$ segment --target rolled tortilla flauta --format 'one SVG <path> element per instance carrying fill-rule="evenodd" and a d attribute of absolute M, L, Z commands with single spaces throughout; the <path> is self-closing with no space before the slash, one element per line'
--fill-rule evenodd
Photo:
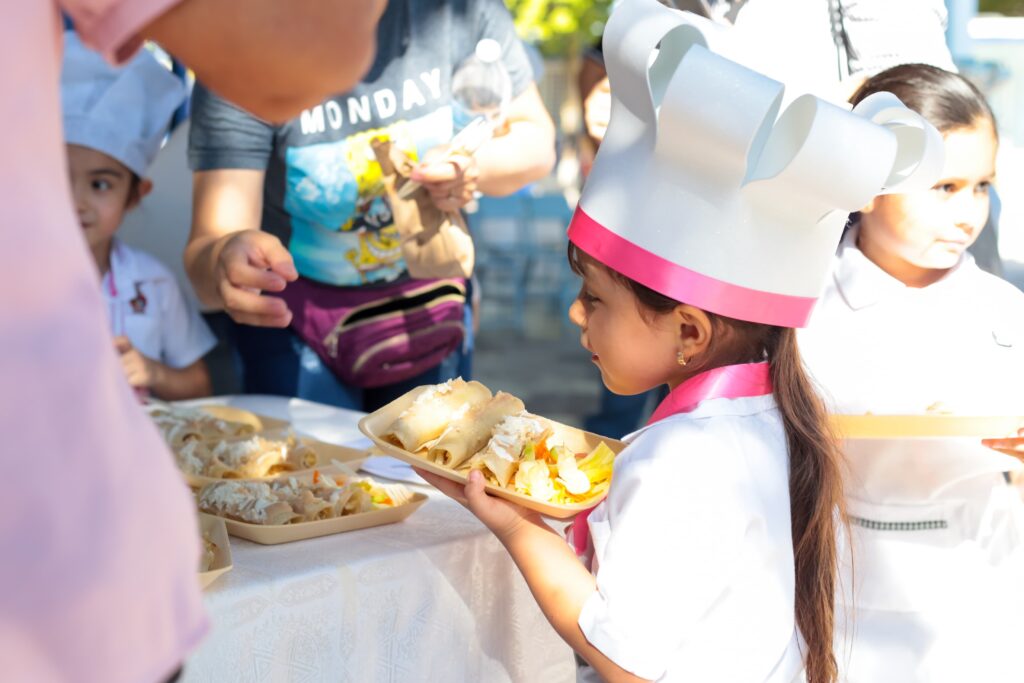
<path fill-rule="evenodd" d="M 289 499 L 289 503 L 296 513 L 302 516 L 302 521 L 314 521 L 330 517 L 332 514 L 331 503 L 318 497 L 308 489 L 303 489 L 300 494 Z"/>
<path fill-rule="evenodd" d="M 286 501 L 280 500 L 267 484 L 261 482 L 225 481 L 211 484 L 203 488 L 199 497 L 199 507 L 204 511 L 251 523 L 273 525 L 288 524 L 301 518 Z"/>
<path fill-rule="evenodd" d="M 288 448 L 287 463 L 297 469 L 307 469 L 316 466 L 318 459 L 316 451 L 308 445 L 299 442 Z"/>
<path fill-rule="evenodd" d="M 283 453 L 283 449 L 269 449 L 251 457 L 247 463 L 242 468 L 247 478 L 258 478 L 267 476 L 276 467 L 286 464 L 285 457 Z"/>
<path fill-rule="evenodd" d="M 351 488 L 351 495 L 344 507 L 342 514 L 357 514 L 370 511 L 374 509 L 371 493 L 358 486 L 350 483 L 348 488 Z"/>
<path fill-rule="evenodd" d="M 450 424 L 437 443 L 428 450 L 428 459 L 450 468 L 456 469 L 465 463 L 471 456 L 485 447 L 492 435 L 492 430 L 508 416 L 518 414 L 526 409 L 521 400 L 505 392 L 498 392 L 493 398 L 469 411 L 459 420 Z"/>
<path fill-rule="evenodd" d="M 346 485 L 333 494 L 334 498 L 332 504 L 332 517 L 340 517 L 346 514 L 346 509 L 357 487 L 349 485 Z"/>
<path fill-rule="evenodd" d="M 490 390 L 478 382 L 466 382 L 460 378 L 430 387 L 420 393 L 412 403 L 388 428 L 381 436 L 386 440 L 400 446 L 409 452 L 416 452 L 426 443 L 438 438 L 453 420 L 456 420 L 475 406 L 487 402 L 491 397 Z"/>
<path fill-rule="evenodd" d="M 518 466 L 523 449 L 529 443 L 536 442 L 546 437 L 552 430 L 543 420 L 524 412 L 515 415 L 507 416 L 494 428 L 493 435 L 481 453 L 481 460 L 485 467 L 493 473 L 502 488 L 506 487 Z"/>
<path fill-rule="evenodd" d="M 289 503 L 285 501 L 279 501 L 270 505 L 261 512 L 255 515 L 257 519 L 262 517 L 262 521 L 257 523 L 268 525 L 281 525 L 301 521 L 301 516 L 296 513 Z"/>
<path fill-rule="evenodd" d="M 219 459 L 214 457 L 209 461 L 201 474 L 211 478 L 234 479 L 241 479 L 241 473 L 237 471 L 230 466 Z"/>
<path fill-rule="evenodd" d="M 173 448 L 180 448 L 191 442 L 203 441 L 203 437 L 199 430 L 183 423 L 175 422 L 157 422 L 158 426 L 165 441 Z"/>
<path fill-rule="evenodd" d="M 257 478 L 266 476 L 272 467 L 285 461 L 284 444 L 254 436 L 242 441 L 229 442 L 225 441 L 219 443 L 213 450 L 213 456 L 236 472 L 238 478 Z"/>

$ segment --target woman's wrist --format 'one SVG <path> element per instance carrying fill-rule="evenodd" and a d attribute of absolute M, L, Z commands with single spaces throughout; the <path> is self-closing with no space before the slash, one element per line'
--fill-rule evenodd
<path fill-rule="evenodd" d="M 203 305 L 219 310 L 223 309 L 224 303 L 219 286 L 220 254 L 226 242 L 233 233 L 217 236 L 203 236 L 186 246 L 185 265 L 187 274 L 200 301 Z"/>

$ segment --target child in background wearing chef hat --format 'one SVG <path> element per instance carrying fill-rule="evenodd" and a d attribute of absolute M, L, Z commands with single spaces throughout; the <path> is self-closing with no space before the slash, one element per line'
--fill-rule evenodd
<path fill-rule="evenodd" d="M 63 118 L 72 193 L 81 226 L 100 273 L 114 339 L 126 377 L 141 395 L 151 394 L 166 401 L 210 395 L 210 378 L 203 357 L 217 342 L 199 314 L 182 293 L 172 272 L 153 256 L 119 242 L 115 237 L 124 217 L 153 187 L 144 174 L 161 146 L 172 115 L 187 95 L 183 84 L 144 49 L 124 67 L 111 67 L 99 54 L 85 47 L 72 31 L 66 34 L 61 84 Z"/>
<path fill-rule="evenodd" d="M 591 667 L 579 670 L 582 680 L 793 681 L 805 670 L 808 683 L 836 682 L 833 627 L 837 572 L 837 535 L 843 508 L 839 450 L 827 426 L 825 410 L 802 366 L 794 329 L 807 323 L 849 213 L 886 188 L 930 185 L 941 166 L 941 138 L 929 124 L 888 95 L 875 96 L 852 113 L 807 95 L 798 98 L 779 116 L 784 86 L 726 58 L 729 37 L 701 19 L 664 8 L 652 0 L 624 0 L 608 22 L 604 43 L 613 101 L 610 125 L 569 230 L 570 260 L 584 284 L 569 312 L 608 389 L 630 395 L 664 384 L 671 390 L 645 428 L 627 437 L 607 497 L 572 534 L 574 545 L 589 530 L 593 575 L 540 516 L 485 493 L 483 478 L 471 471 L 467 487 L 424 474 L 439 489 L 465 503 L 505 544 L 553 627 Z"/>
<path fill-rule="evenodd" d="M 942 174 L 933 186 L 916 192 L 875 198 L 863 208 L 840 244 L 831 277 L 807 328 L 800 331 L 799 344 L 809 371 L 837 413 L 920 414 L 930 411 L 966 415 L 1024 415 L 1024 399 L 1019 386 L 1024 374 L 1024 292 L 981 269 L 967 250 L 985 226 L 990 208 L 989 189 L 994 179 L 998 137 L 993 113 L 981 93 L 963 77 L 931 66 L 914 64 L 891 68 L 868 79 L 851 99 L 855 105 L 876 92 L 889 91 L 930 121 L 943 134 L 946 154 Z M 879 683 L 921 681 L 1009 681 L 1023 678 L 1017 646 L 1024 631 L 1024 506 L 1003 475 L 1020 467 L 1017 461 L 965 440 L 942 443 L 906 439 L 883 444 L 850 443 L 846 451 L 852 475 L 847 504 L 853 525 L 853 569 L 841 602 L 853 618 L 852 642 L 839 654 L 845 681 Z M 1024 456 L 1024 434 L 985 443 L 1010 455 Z M 951 448 L 950 457 L 941 457 L 941 448 Z"/>
<path fill-rule="evenodd" d="M 893 67 L 868 79 L 850 99 L 855 105 L 874 93 L 890 91 L 936 126 L 945 139 L 945 166 L 935 186 L 916 192 L 877 197 L 860 210 L 838 249 L 834 271 L 810 324 L 800 335 L 801 349 L 812 373 L 842 413 L 922 413 L 926 411 L 978 414 L 1007 414 L 1024 411 L 1024 399 L 1015 384 L 1004 378 L 1024 376 L 1024 293 L 1005 281 L 980 270 L 967 248 L 978 239 L 990 211 L 989 189 L 994 180 L 998 137 L 994 116 L 982 94 L 962 76 L 920 63 Z M 894 376 L 901 378 L 897 392 L 892 386 Z"/>

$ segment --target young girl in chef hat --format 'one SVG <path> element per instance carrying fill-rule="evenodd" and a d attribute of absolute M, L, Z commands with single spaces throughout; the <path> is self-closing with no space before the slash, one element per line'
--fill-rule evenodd
<path fill-rule="evenodd" d="M 154 257 L 119 242 L 115 236 L 125 215 L 152 189 L 152 182 L 144 177 L 160 146 L 173 113 L 187 95 L 181 82 L 144 49 L 124 67 L 112 67 L 98 54 L 85 47 L 72 31 L 66 34 L 61 84 L 64 127 L 71 185 L 79 220 L 102 278 L 102 289 L 107 301 L 112 330 L 127 379 L 141 395 L 149 393 L 166 400 L 190 398 L 210 394 L 210 377 L 202 357 L 214 346 L 216 340 L 196 310 L 183 295 L 172 272 Z"/>
<path fill-rule="evenodd" d="M 611 391 L 632 395 L 666 383 L 671 391 L 645 428 L 627 437 L 628 447 L 618 456 L 608 497 L 588 517 L 593 554 L 590 570 L 537 515 L 485 494 L 482 478 L 472 473 L 466 489 L 432 477 L 432 483 L 466 504 L 505 544 L 554 628 L 592 668 L 579 674 L 611 680 L 732 681 L 793 681 L 805 669 L 810 683 L 829 683 L 838 679 L 833 649 L 833 600 L 836 589 L 836 538 L 842 507 L 839 455 L 820 402 L 802 368 L 793 328 L 805 324 L 826 275 L 848 214 L 888 186 L 930 183 L 942 156 L 936 131 L 890 96 L 872 98 L 853 114 L 810 96 L 799 97 L 778 117 L 784 86 L 721 56 L 729 47 L 713 26 L 649 0 L 625 0 L 608 23 L 604 45 L 613 98 L 611 123 L 569 229 L 571 265 L 583 276 L 583 287 L 569 314 Z"/>
<path fill-rule="evenodd" d="M 945 163 L 938 181 L 921 191 L 879 197 L 868 202 L 842 240 L 828 284 L 799 344 L 810 372 L 836 412 L 858 414 L 949 412 L 965 415 L 1024 415 L 1020 378 L 1024 378 L 1024 295 L 1014 286 L 981 270 L 967 250 L 987 223 L 998 141 L 994 115 L 980 92 L 963 77 L 928 65 L 898 65 L 868 79 L 853 97 L 854 105 L 879 92 L 890 91 L 937 127 L 945 141 Z M 926 681 L 1006 681 L 1022 679 L 1017 647 L 1024 630 L 1024 505 L 1003 474 L 1022 469 L 1009 454 L 1016 448 L 1024 456 L 1024 437 L 989 442 L 1007 452 L 1004 456 L 971 439 L 851 440 L 845 448 L 851 472 L 847 501 L 852 524 L 853 572 L 840 599 L 842 611 L 853 614 L 852 639 L 838 654 L 845 681 L 876 683 Z"/>

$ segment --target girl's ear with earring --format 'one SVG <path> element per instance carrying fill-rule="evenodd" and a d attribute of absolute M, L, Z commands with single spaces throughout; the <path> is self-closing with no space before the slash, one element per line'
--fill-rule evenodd
<path fill-rule="evenodd" d="M 677 349 L 676 356 L 677 365 L 681 367 L 688 365 L 695 357 L 699 356 L 709 348 L 713 336 L 712 321 L 707 312 L 687 304 L 678 304 L 674 310 L 675 319 L 672 323 L 676 326 L 672 333 L 674 339 L 668 340 Z"/>

